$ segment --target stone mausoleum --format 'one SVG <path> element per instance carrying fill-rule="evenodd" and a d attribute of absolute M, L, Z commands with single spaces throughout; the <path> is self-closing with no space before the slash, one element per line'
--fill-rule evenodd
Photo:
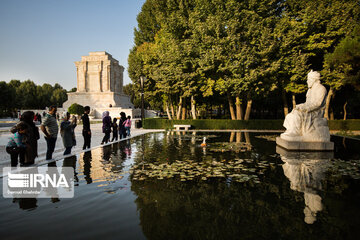
<path fill-rule="evenodd" d="M 68 100 L 63 104 L 63 108 L 68 109 L 74 102 L 83 106 L 90 106 L 92 110 L 90 115 L 96 118 L 101 118 L 102 112 L 105 111 L 109 111 L 111 115 L 118 117 L 120 112 L 123 111 L 128 115 L 135 117 L 137 111 L 135 110 L 133 105 L 130 100 L 130 97 L 123 93 L 123 77 L 124 67 L 119 64 L 118 60 L 114 59 L 110 54 L 104 51 L 100 51 L 98 52 L 90 52 L 88 56 L 82 56 L 81 61 L 75 62 L 77 70 L 77 91 L 72 93 L 68 93 Z"/>

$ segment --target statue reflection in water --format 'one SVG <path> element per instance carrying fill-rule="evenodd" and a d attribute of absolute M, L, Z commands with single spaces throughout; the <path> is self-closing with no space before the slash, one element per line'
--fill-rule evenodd
<path fill-rule="evenodd" d="M 290 180 L 290 187 L 292 190 L 304 193 L 305 206 L 304 211 L 304 221 L 308 224 L 313 224 L 316 220 L 317 213 L 323 210 L 322 199 L 319 193 L 322 189 L 322 181 L 325 177 L 325 173 L 330 165 L 330 161 L 333 157 L 333 152 L 289 152 L 278 146 L 275 151 L 280 155 L 283 162 L 284 162 L 283 166 L 284 175 Z"/>

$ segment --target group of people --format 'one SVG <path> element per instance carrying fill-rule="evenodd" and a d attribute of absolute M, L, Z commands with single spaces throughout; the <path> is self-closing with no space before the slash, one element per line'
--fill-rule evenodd
<path fill-rule="evenodd" d="M 6 151 L 10 154 L 11 158 L 11 166 L 14 167 L 18 165 L 18 161 L 23 166 L 27 166 L 33 164 L 37 155 L 37 142 L 40 137 L 38 128 L 34 123 L 33 119 L 35 114 L 31 111 L 27 111 L 22 114 L 19 124 L 18 123 L 10 130 L 12 134 L 10 138 L 6 147 Z"/>
<path fill-rule="evenodd" d="M 39 129 L 34 123 L 35 119 L 38 119 L 33 111 L 27 111 L 22 114 L 19 122 L 10 130 L 12 134 L 9 139 L 8 143 L 6 147 L 6 151 L 11 157 L 11 166 L 16 167 L 20 162 L 20 166 L 27 166 L 35 163 L 35 159 L 38 155 L 38 146 L 37 142 L 40 138 Z M 59 131 L 59 128 L 65 150 L 63 154 L 66 155 L 70 154 L 73 146 L 76 146 L 75 129 L 77 125 L 77 119 L 74 115 L 71 119 L 70 113 L 66 112 L 63 116 L 59 125 L 58 122 L 57 106 L 50 106 L 48 112 L 41 123 L 40 128 L 44 135 L 47 145 L 46 160 L 51 160 L 55 147 Z M 121 139 L 130 136 L 131 122 L 131 116 L 126 117 L 124 112 L 120 112 L 119 124 L 117 124 L 117 117 L 112 121 L 108 111 L 103 112 L 103 123 L 102 130 L 104 134 L 101 144 L 108 143 L 110 140 L 110 135 L 113 131 L 113 137 L 111 142 L 118 140 L 119 134 Z M 83 125 L 82 133 L 84 140 L 83 150 L 90 148 L 91 142 L 91 132 L 89 115 L 90 111 L 90 106 L 84 106 L 84 113 L 81 118 Z"/>
<path fill-rule="evenodd" d="M 41 123 L 42 116 L 38 113 L 37 112 L 34 116 L 34 122 L 37 122 Z M 45 117 L 45 114 L 44 115 Z"/>
<path fill-rule="evenodd" d="M 120 139 L 130 136 L 131 122 L 131 118 L 130 116 L 126 117 L 125 113 L 121 111 L 120 115 L 119 124 L 117 124 L 117 118 L 114 118 L 112 122 L 110 115 L 109 117 L 109 111 L 105 111 L 103 114 L 102 119 L 103 124 L 102 129 L 103 133 L 105 134 L 102 140 L 101 144 L 102 144 L 115 141 L 117 141 L 120 135 Z M 111 141 L 110 141 L 110 137 L 112 131 L 113 137 Z"/>

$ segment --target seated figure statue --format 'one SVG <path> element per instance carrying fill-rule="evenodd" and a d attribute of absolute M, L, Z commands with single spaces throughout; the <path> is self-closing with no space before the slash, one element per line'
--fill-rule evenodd
<path fill-rule="evenodd" d="M 286 116 L 283 126 L 287 129 L 282 135 L 281 133 L 281 138 L 290 141 L 322 142 L 330 142 L 330 136 L 329 129 L 327 123 L 327 119 L 323 118 L 327 93 L 326 89 L 320 82 L 320 73 L 311 70 L 308 74 L 307 82 L 308 88 L 306 96 L 306 102 L 298 105 Z"/>

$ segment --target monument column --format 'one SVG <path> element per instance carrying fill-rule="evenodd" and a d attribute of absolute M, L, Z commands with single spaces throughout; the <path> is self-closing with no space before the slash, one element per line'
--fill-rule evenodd
<path fill-rule="evenodd" d="M 78 78 L 77 85 L 77 92 L 83 92 L 87 90 L 85 90 L 86 72 L 86 67 L 84 63 L 82 62 L 75 62 L 75 64 L 77 68 L 77 80 Z"/>
<path fill-rule="evenodd" d="M 117 79 L 118 81 L 118 76 L 117 67 L 114 67 L 113 71 L 114 75 L 113 81 L 112 83 L 112 87 L 111 91 L 114 92 L 118 92 L 117 81 L 118 83 Z"/>
<path fill-rule="evenodd" d="M 83 70 L 84 78 L 83 76 L 84 82 L 83 87 L 84 85 L 84 91 L 86 92 L 88 91 L 87 86 L 88 86 L 87 71 L 88 63 L 86 60 L 83 64 Z"/>
<path fill-rule="evenodd" d="M 102 72 L 103 62 L 101 61 L 99 61 L 98 70 L 99 86 L 99 91 L 102 92 Z"/>
<path fill-rule="evenodd" d="M 107 67 L 107 76 L 106 87 L 106 91 L 110 91 L 111 74 L 111 61 L 110 63 Z"/>

